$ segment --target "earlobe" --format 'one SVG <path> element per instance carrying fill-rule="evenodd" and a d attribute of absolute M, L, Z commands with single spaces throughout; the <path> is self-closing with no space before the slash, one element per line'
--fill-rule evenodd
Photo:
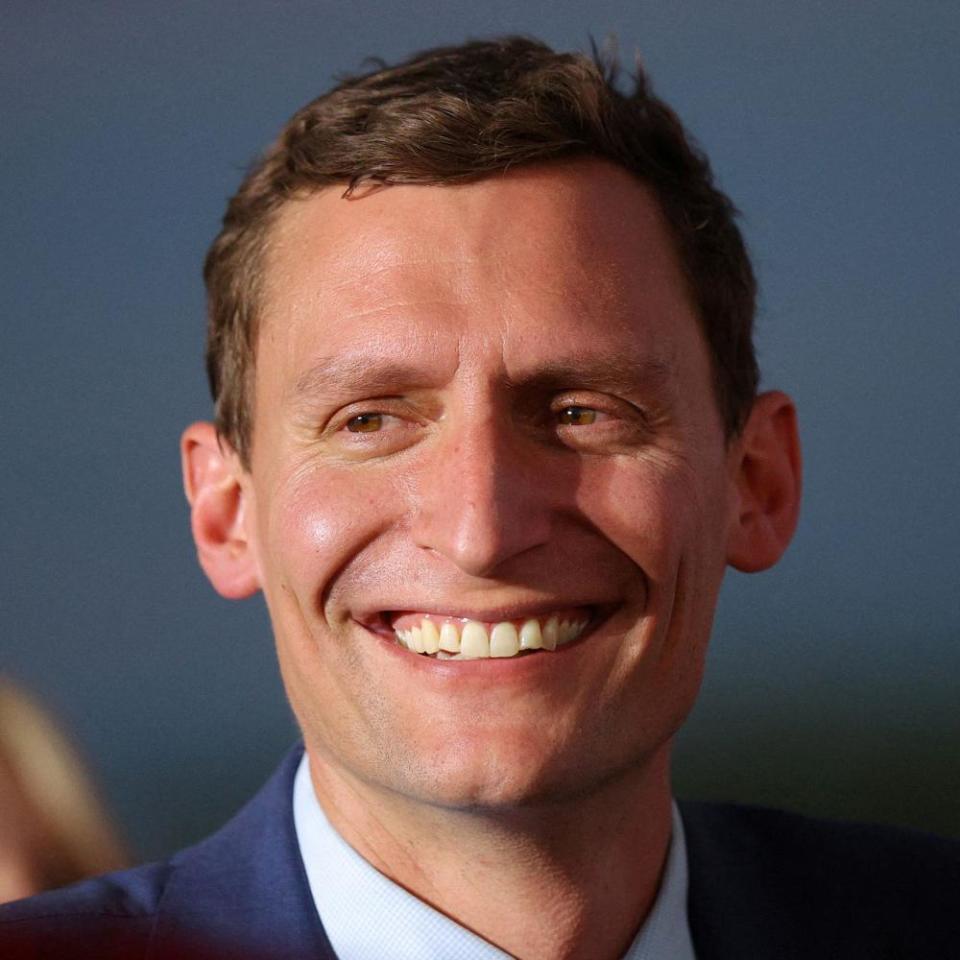
<path fill-rule="evenodd" d="M 224 597 L 238 600 L 256 592 L 260 585 L 255 552 L 247 534 L 245 516 L 247 495 L 241 482 L 241 471 L 234 453 L 221 442 L 213 424 L 201 422 L 193 424 L 185 430 L 181 440 L 181 453 L 184 487 L 191 509 L 191 526 L 200 564 L 214 588 Z"/>
<path fill-rule="evenodd" d="M 757 397 L 741 435 L 730 448 L 735 459 L 731 466 L 737 496 L 728 537 L 728 563 L 743 572 L 755 572 L 769 568 L 779 560 L 792 539 L 798 519 L 801 487 L 801 458 L 795 407 L 790 397 L 775 391 Z"/>

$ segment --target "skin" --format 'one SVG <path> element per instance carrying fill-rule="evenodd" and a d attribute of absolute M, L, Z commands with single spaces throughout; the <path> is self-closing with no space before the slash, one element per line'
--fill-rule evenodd
<path fill-rule="evenodd" d="M 711 385 L 711 361 L 664 220 L 651 193 L 624 171 L 598 160 L 535 167 L 457 187 L 397 186 L 347 201 L 334 188 L 288 204 L 271 232 L 257 357 L 253 449 L 249 472 L 207 424 L 194 424 L 183 437 L 184 469 L 200 560 L 218 591 L 231 597 L 262 590 L 270 610 L 285 686 L 305 737 L 317 797 L 341 834 L 381 871 L 508 952 L 523 958 L 621 956 L 655 897 L 670 835 L 669 744 L 697 696 L 717 593 L 728 562 L 751 571 L 774 563 L 792 535 L 800 490 L 794 407 L 782 393 L 759 397 L 743 435 L 727 442 Z M 420 657 L 395 645 L 387 625 L 396 612 L 429 612 L 492 621 L 547 614 L 573 605 L 592 612 L 591 628 L 570 648 L 510 660 L 446 662 Z"/>
<path fill-rule="evenodd" d="M 8 764 L 0 756 L 0 904 L 26 897 L 41 891 L 44 885 L 39 853 L 43 847 L 44 837 L 34 812 L 18 787 L 16 780 Z"/>

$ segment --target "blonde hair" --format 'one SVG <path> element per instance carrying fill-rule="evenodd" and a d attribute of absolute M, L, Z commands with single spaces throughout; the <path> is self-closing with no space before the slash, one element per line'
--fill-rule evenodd
<path fill-rule="evenodd" d="M 26 826 L 35 849 L 28 851 L 36 871 L 39 889 L 47 889 L 128 865 L 127 853 L 77 751 L 47 713 L 9 682 L 0 677 L 0 776 L 8 775 L 29 821 Z"/>

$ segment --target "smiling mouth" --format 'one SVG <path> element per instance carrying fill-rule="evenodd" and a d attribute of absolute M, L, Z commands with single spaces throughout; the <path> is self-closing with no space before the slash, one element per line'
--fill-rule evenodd
<path fill-rule="evenodd" d="M 422 613 L 394 614 L 388 617 L 396 643 L 413 653 L 442 660 L 507 659 L 539 653 L 552 652 L 574 642 L 596 621 L 589 609 L 581 607 L 537 617 L 492 622 Z"/>

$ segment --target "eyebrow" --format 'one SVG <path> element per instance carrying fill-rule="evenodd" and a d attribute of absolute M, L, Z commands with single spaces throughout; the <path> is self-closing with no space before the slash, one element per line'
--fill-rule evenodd
<path fill-rule="evenodd" d="M 365 356 L 346 355 L 330 358 L 316 363 L 298 377 L 290 392 L 290 396 L 295 399 L 335 391 L 348 385 L 352 390 L 373 393 L 395 389 L 398 384 L 410 385 L 414 383 L 421 384 L 425 379 L 425 372 L 421 366 L 399 361 L 377 362 Z"/>
<path fill-rule="evenodd" d="M 657 356 L 634 360 L 625 356 L 559 361 L 543 365 L 528 373 L 506 378 L 509 388 L 548 391 L 569 388 L 581 388 L 627 392 L 638 387 L 664 389 L 675 381 L 675 367 L 666 360 Z M 311 366 L 298 377 L 289 393 L 294 400 L 336 392 L 345 388 L 370 395 L 392 392 L 401 387 L 424 386 L 430 383 L 430 372 L 422 364 L 395 360 L 377 361 L 362 355 L 346 355 L 326 359 Z"/>
<path fill-rule="evenodd" d="M 591 358 L 575 361 L 563 361 L 545 364 L 526 376 L 516 378 L 509 381 L 513 387 L 527 387 L 546 391 L 574 387 L 627 392 L 640 386 L 657 389 L 664 389 L 677 378 L 674 366 L 662 357 L 649 357 L 638 359 L 622 357 Z"/>

